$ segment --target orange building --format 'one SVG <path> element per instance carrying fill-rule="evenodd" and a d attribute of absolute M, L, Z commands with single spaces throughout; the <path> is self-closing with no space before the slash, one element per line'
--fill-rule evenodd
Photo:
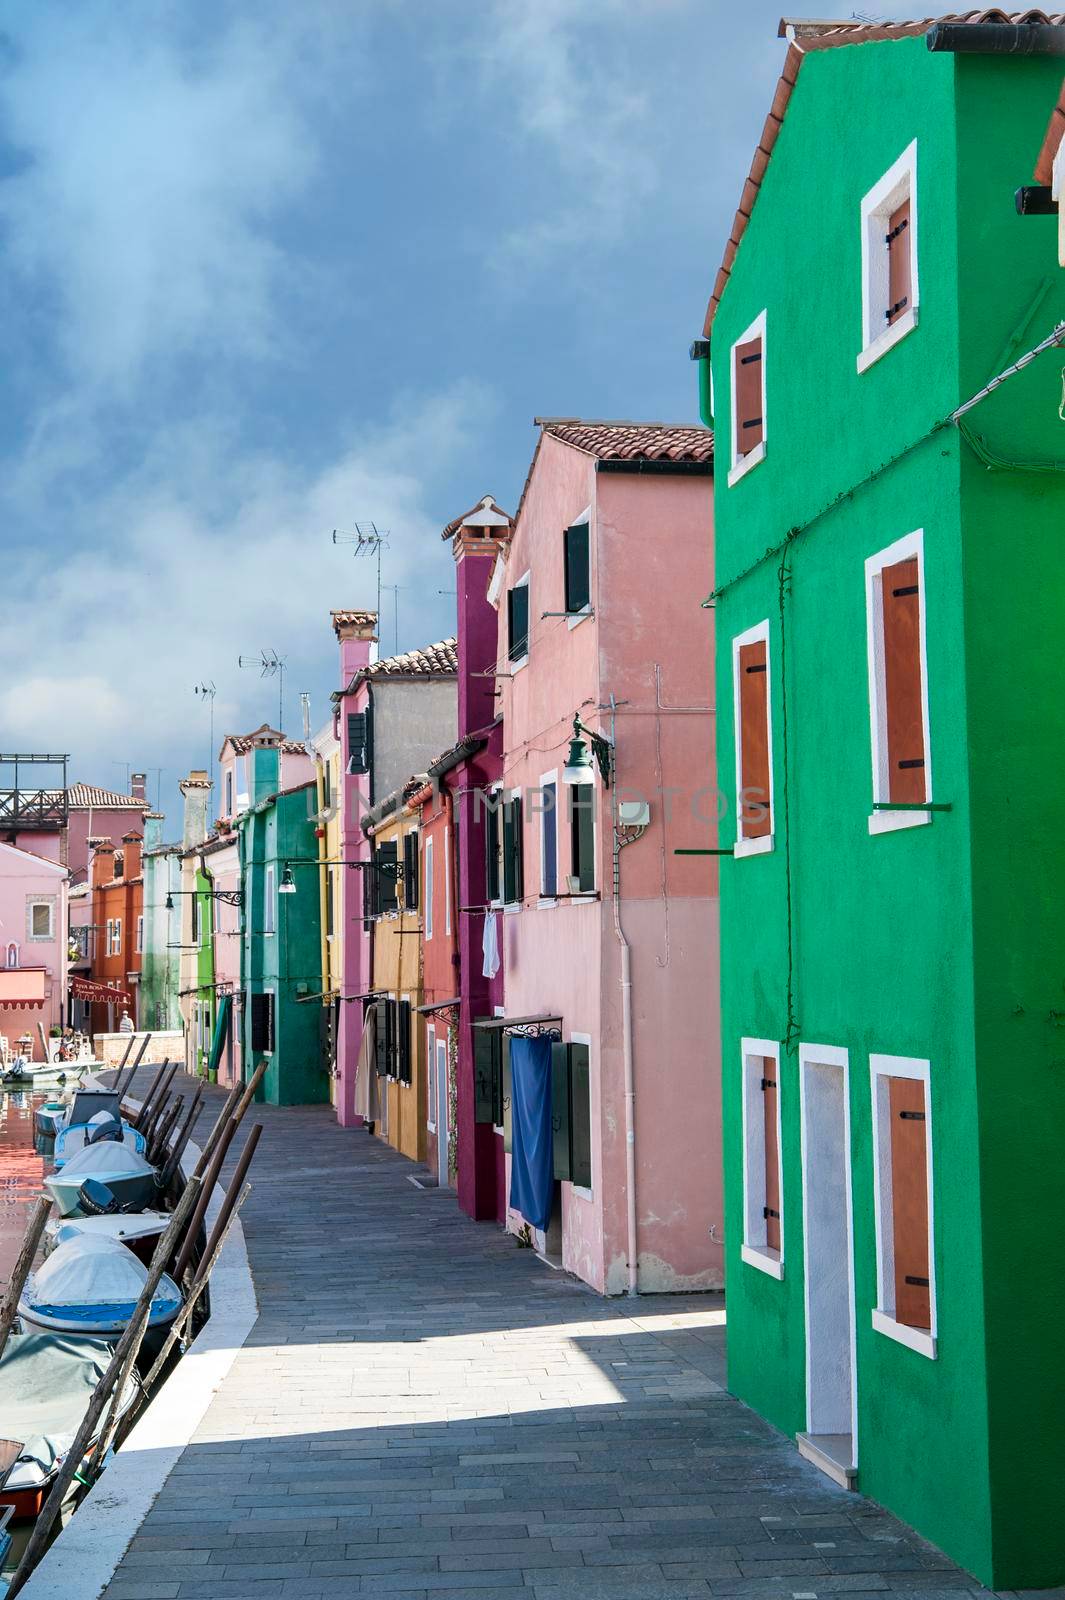
<path fill-rule="evenodd" d="M 123 1010 L 127 1010 L 132 1021 L 139 1026 L 139 984 L 142 961 L 144 922 L 141 854 L 143 838 L 139 831 L 126 832 L 117 846 L 108 839 L 91 839 L 90 881 L 92 886 L 92 978 L 129 998 L 91 1001 L 90 1024 L 92 1033 L 117 1031 Z"/>

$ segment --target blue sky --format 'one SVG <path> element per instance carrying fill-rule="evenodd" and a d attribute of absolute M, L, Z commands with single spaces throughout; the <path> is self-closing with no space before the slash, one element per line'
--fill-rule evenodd
<path fill-rule="evenodd" d="M 370 519 L 391 531 L 383 581 L 398 584 L 401 649 L 453 632 L 452 567 L 439 528 L 487 491 L 514 507 L 535 441 L 534 414 L 695 420 L 695 391 L 688 356 L 783 57 L 776 8 L 759 0 L 434 0 L 33 0 L 0 20 L 0 480 L 5 624 L 0 631 L 0 748 L 70 750 L 76 778 L 123 787 L 126 765 L 162 771 L 161 800 L 174 821 L 176 779 L 208 757 L 207 713 L 193 686 L 214 681 L 216 730 L 249 728 L 277 714 L 276 684 L 237 669 L 237 654 L 269 646 L 287 658 L 287 727 L 298 733 L 298 692 L 310 692 L 314 726 L 325 721 L 337 671 L 329 608 L 375 603 L 373 567 L 330 543 L 331 529 Z M 393 649 L 392 595 L 385 596 L 382 649 Z M 818 15 L 851 14 L 822 0 Z"/>

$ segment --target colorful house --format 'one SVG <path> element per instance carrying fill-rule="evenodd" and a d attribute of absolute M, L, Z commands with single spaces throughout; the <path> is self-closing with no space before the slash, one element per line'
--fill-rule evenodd
<path fill-rule="evenodd" d="M 39 1033 L 63 1026 L 67 971 L 67 868 L 58 862 L 0 842 L 0 1030 L 13 1054 L 21 1048 L 30 1059 L 46 1059 Z"/>
<path fill-rule="evenodd" d="M 1062 76 L 1055 30 L 1038 11 L 1010 20 L 993 11 L 970 21 L 793 23 L 781 80 L 707 311 L 720 468 L 715 498 L 718 768 L 724 797 L 721 962 L 730 1386 L 839 1483 L 856 1483 L 996 1590 L 1065 1580 L 1056 1426 L 1065 1404 L 1060 1332 L 1065 1295 L 1039 1223 L 1061 1210 L 1065 1095 L 1060 1028 L 1065 929 L 1056 888 L 1065 875 L 1059 736 L 1065 665 L 1044 643 L 1065 614 L 1060 354 L 1048 353 L 989 388 L 1065 319 L 1065 280 L 1052 277 L 1053 217 L 1017 217 L 1011 201 L 1019 173 L 1029 170 Z"/>
<path fill-rule="evenodd" d="M 424 1058 L 426 1082 L 426 1163 L 440 1186 L 455 1186 L 457 1177 L 457 1097 L 458 1029 L 461 1006 L 461 988 L 458 928 L 460 923 L 456 872 L 456 830 L 453 791 L 448 780 L 465 753 L 461 746 L 432 764 L 426 782 L 415 789 L 407 808 L 418 819 L 418 829 L 404 832 L 401 888 L 403 908 L 420 914 L 421 998 L 415 1025 L 425 1034 Z"/>
<path fill-rule="evenodd" d="M 110 839 L 90 839 L 90 879 L 92 886 L 92 922 L 95 934 L 92 973 L 93 983 L 103 985 L 111 992 L 107 999 L 93 999 L 89 1008 L 92 1034 L 115 1032 L 125 1012 L 136 1027 L 140 1025 L 139 987 L 144 931 L 141 855 L 142 837 L 137 831 L 125 834 L 116 846 Z"/>
<path fill-rule="evenodd" d="M 181 878 L 181 846 L 162 842 L 162 826 L 165 819 L 160 813 L 149 812 L 144 815 L 144 842 L 142 854 L 144 932 L 140 994 L 142 1027 L 156 1032 L 182 1029 L 183 1021 L 179 995 L 181 972 L 181 921 L 180 900 Z"/>
<path fill-rule="evenodd" d="M 342 789 L 340 744 L 336 714 L 312 741 L 315 760 L 317 815 L 316 833 L 318 846 L 321 941 L 321 974 L 320 997 L 326 1041 L 326 1053 L 330 1068 L 330 1099 L 335 1106 L 337 1095 L 337 1066 L 343 985 L 343 948 L 346 931 L 342 911 L 344 869 L 341 858 L 341 827 L 339 799 Z"/>
<path fill-rule="evenodd" d="M 422 942 L 419 821 L 423 783 L 413 779 L 404 789 L 384 798 L 364 820 L 363 827 L 372 849 L 371 866 L 361 874 L 367 887 L 366 913 L 372 920 L 372 996 L 361 1005 L 364 1016 L 373 1008 L 375 1050 L 372 1070 L 357 1087 L 356 1110 L 381 1138 L 412 1160 L 424 1163 L 428 1153 L 427 1118 L 429 1102 L 423 1029 L 416 1025 L 422 1000 Z M 432 924 L 425 923 L 426 937 L 432 937 Z"/>
<path fill-rule="evenodd" d="M 131 775 L 131 792 L 127 794 L 87 783 L 74 783 L 66 790 L 66 820 L 62 838 L 61 858 L 70 870 L 72 886 L 88 881 L 92 839 L 109 839 L 116 847 L 127 833 L 144 833 L 144 819 L 149 807 L 146 797 L 146 777 L 143 772 Z"/>
<path fill-rule="evenodd" d="M 211 910 L 212 942 L 213 1011 L 208 1071 L 216 1073 L 218 1082 L 229 1086 L 242 1077 L 241 940 L 243 894 L 238 831 L 225 819 L 220 819 L 200 852 L 201 869 Z"/>
<path fill-rule="evenodd" d="M 552 1115 L 555 1161 L 537 1195 L 539 1218 L 515 1208 L 515 1102 L 509 1107 L 510 1228 L 531 1235 L 538 1249 L 605 1294 L 720 1288 L 723 1277 L 718 1015 L 706 965 L 717 953 L 716 864 L 676 853 L 710 846 L 713 812 L 712 714 L 702 669 L 711 645 L 711 615 L 696 604 L 711 583 L 713 435 L 703 427 L 545 419 L 509 541 L 497 558 L 489 595 L 499 610 L 497 673 L 504 730 L 502 779 L 488 797 L 485 898 L 505 968 L 505 1016 L 475 1025 L 499 1039 L 497 1072 L 506 1073 L 505 1038 L 532 1030 L 557 1036 L 553 1084 L 540 1072 L 522 1116 Z"/>
<path fill-rule="evenodd" d="M 454 638 L 388 658 L 374 659 L 376 613 L 363 611 L 342 611 L 331 614 L 339 645 L 343 688 L 334 694 L 342 768 L 340 835 L 343 975 L 339 1027 L 336 1100 L 338 1118 L 344 1126 L 356 1122 L 355 1089 L 363 1027 L 363 1002 L 373 988 L 373 918 L 368 909 L 367 873 L 371 863 L 371 843 L 361 824 L 383 798 L 400 791 L 412 773 L 425 772 L 436 755 L 455 741 L 456 661 Z"/>
<path fill-rule="evenodd" d="M 259 1097 L 272 1105 L 321 1103 L 329 1099 L 329 1072 L 325 1055 L 319 998 L 320 968 L 320 928 L 315 784 L 313 778 L 285 792 L 277 792 L 283 737 L 266 728 L 252 736 L 245 769 L 249 788 L 238 822 L 243 892 L 243 936 L 241 942 L 242 1035 L 241 1056 L 245 1078 L 251 1077 L 263 1059 L 268 1064 Z"/>
<path fill-rule="evenodd" d="M 178 785 L 183 799 L 183 825 L 180 863 L 181 883 L 174 906 L 180 919 L 180 962 L 179 997 L 185 1029 L 187 1071 L 203 1073 L 210 1053 L 215 1007 L 213 968 L 214 922 L 209 880 L 204 870 L 203 851 L 208 839 L 208 817 L 213 785 L 205 769 L 195 769 Z"/>

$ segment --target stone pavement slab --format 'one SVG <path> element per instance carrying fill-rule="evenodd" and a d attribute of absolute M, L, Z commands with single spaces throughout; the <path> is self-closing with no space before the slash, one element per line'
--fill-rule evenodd
<path fill-rule="evenodd" d="M 328 1108 L 255 1108 L 251 1117 L 265 1125 L 242 1218 L 260 1309 L 259 1320 L 105 1592 L 107 1600 L 343 1600 L 350 1596 L 413 1600 L 681 1600 L 692 1595 L 798 1600 L 832 1594 L 928 1600 L 983 1590 L 910 1530 L 869 1502 L 835 1488 L 785 1439 L 724 1392 L 724 1303 L 713 1295 L 604 1301 L 490 1224 L 470 1223 L 449 1193 L 408 1183 L 411 1164 L 361 1130 L 341 1130 Z"/>

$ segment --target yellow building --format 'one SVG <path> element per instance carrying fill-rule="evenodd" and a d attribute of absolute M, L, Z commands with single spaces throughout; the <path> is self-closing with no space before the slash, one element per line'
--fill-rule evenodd
<path fill-rule="evenodd" d="M 335 1105 L 337 1087 L 336 1058 L 343 975 L 343 875 L 346 869 L 341 863 L 341 818 L 340 809 L 342 794 L 340 744 L 332 720 L 313 738 L 317 796 L 321 955 L 320 1001 L 323 1011 L 323 1035 L 326 1059 L 330 1066 L 330 1101 Z"/>
<path fill-rule="evenodd" d="M 364 825 L 372 840 L 374 866 L 369 878 L 367 910 L 373 915 L 373 1004 L 376 1010 L 376 1056 L 379 1114 L 375 1132 L 401 1153 L 420 1163 L 426 1160 L 427 1079 L 424 1052 L 425 1031 L 416 1012 L 422 1001 L 421 923 L 418 908 L 418 876 L 420 868 L 418 815 L 406 809 L 407 792 L 392 795 L 376 806 Z M 421 783 L 408 786 L 412 794 Z"/>

